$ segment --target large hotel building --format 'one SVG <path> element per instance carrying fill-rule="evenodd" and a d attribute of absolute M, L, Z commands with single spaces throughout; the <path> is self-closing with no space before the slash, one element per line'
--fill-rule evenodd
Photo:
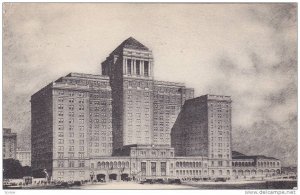
<path fill-rule="evenodd" d="M 179 83 L 154 80 L 154 63 L 152 53 L 148 48 L 133 38 L 129 38 L 119 45 L 102 63 L 102 74 L 98 75 L 71 73 L 51 83 L 31 96 L 32 122 L 32 170 L 45 169 L 54 180 L 88 180 L 92 179 L 119 180 L 127 178 L 198 178 L 205 179 L 221 177 L 229 178 L 233 177 L 233 170 L 231 138 L 231 100 L 229 96 L 209 95 L 194 98 L 194 90 L 186 87 L 183 83 Z"/>

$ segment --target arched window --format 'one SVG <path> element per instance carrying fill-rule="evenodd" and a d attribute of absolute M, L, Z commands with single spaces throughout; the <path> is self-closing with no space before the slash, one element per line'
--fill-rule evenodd
<path fill-rule="evenodd" d="M 114 163 L 113 167 L 116 168 L 117 166 L 117 162 L 115 160 Z"/>
<path fill-rule="evenodd" d="M 118 168 L 121 168 L 121 162 L 119 160 L 118 164 Z"/>
<path fill-rule="evenodd" d="M 106 162 L 106 163 L 105 167 L 108 168 L 109 168 L 109 162 Z"/>
<path fill-rule="evenodd" d="M 99 161 L 97 164 L 97 168 L 100 168 L 101 164 Z"/>
<path fill-rule="evenodd" d="M 129 168 L 129 162 L 126 162 L 126 167 Z"/>

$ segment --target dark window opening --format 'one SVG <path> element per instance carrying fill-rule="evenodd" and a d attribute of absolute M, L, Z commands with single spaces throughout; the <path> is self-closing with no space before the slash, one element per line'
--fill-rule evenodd
<path fill-rule="evenodd" d="M 131 74 L 131 59 L 128 59 L 127 62 L 127 74 Z"/>
<path fill-rule="evenodd" d="M 152 176 L 155 176 L 156 174 L 156 163 L 155 162 L 151 162 L 151 170 Z"/>
<path fill-rule="evenodd" d="M 140 60 L 136 60 L 136 74 L 139 75 L 140 75 Z"/>
<path fill-rule="evenodd" d="M 146 61 L 144 63 L 144 76 L 149 76 L 149 63 L 150 62 Z"/>
<path fill-rule="evenodd" d="M 142 176 L 145 176 L 146 174 L 146 162 L 141 162 L 141 170 Z"/>

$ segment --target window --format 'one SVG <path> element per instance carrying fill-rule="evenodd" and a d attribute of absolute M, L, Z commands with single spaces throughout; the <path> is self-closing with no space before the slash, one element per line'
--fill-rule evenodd
<path fill-rule="evenodd" d="M 79 149 L 80 151 L 84 151 L 84 147 L 82 146 L 80 146 Z"/>
<path fill-rule="evenodd" d="M 79 161 L 79 167 L 84 167 L 85 165 L 84 161 Z"/>
<path fill-rule="evenodd" d="M 69 167 L 74 167 L 74 161 L 69 161 Z"/>
<path fill-rule="evenodd" d="M 222 170 L 219 170 L 219 175 L 222 175 Z"/>
<path fill-rule="evenodd" d="M 69 157 L 70 158 L 74 158 L 74 152 L 70 152 L 68 153 Z"/>
<path fill-rule="evenodd" d="M 127 74 L 131 74 L 131 59 L 127 59 Z"/>
<path fill-rule="evenodd" d="M 64 140 L 63 139 L 59 139 L 58 142 L 60 144 L 64 144 Z"/>
<path fill-rule="evenodd" d="M 141 170 L 142 176 L 145 176 L 146 174 L 146 162 L 141 162 Z"/>
<path fill-rule="evenodd" d="M 139 75 L 140 75 L 140 60 L 136 60 L 136 74 Z"/>
<path fill-rule="evenodd" d="M 162 176 L 166 176 L 166 162 L 161 162 L 161 174 Z M 173 164 L 172 165 L 173 167 Z"/>
<path fill-rule="evenodd" d="M 64 105 L 62 104 L 58 104 L 58 109 L 64 109 Z"/>
<path fill-rule="evenodd" d="M 84 158 L 84 153 L 83 152 L 79 152 L 79 158 Z"/>
<path fill-rule="evenodd" d="M 148 61 L 144 61 L 144 76 L 149 76 L 149 62 Z"/>
<path fill-rule="evenodd" d="M 58 167 L 64 167 L 64 161 L 58 161 Z"/>
<path fill-rule="evenodd" d="M 151 162 L 151 174 L 152 176 L 156 176 L 156 162 Z"/>
<path fill-rule="evenodd" d="M 58 152 L 58 157 L 59 159 L 64 158 L 64 153 L 62 152 Z"/>
<path fill-rule="evenodd" d="M 69 151 L 74 151 L 74 146 L 70 146 L 69 149 Z"/>

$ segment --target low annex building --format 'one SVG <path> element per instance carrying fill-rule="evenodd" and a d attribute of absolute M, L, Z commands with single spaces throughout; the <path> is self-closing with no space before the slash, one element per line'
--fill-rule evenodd
<path fill-rule="evenodd" d="M 234 151 L 232 151 L 232 155 L 233 155 L 232 159 L 233 177 L 237 179 L 240 178 L 262 177 L 267 177 L 277 175 L 281 173 L 281 164 L 280 160 L 272 157 L 268 157 L 263 155 L 250 155 L 250 156 Z"/>

